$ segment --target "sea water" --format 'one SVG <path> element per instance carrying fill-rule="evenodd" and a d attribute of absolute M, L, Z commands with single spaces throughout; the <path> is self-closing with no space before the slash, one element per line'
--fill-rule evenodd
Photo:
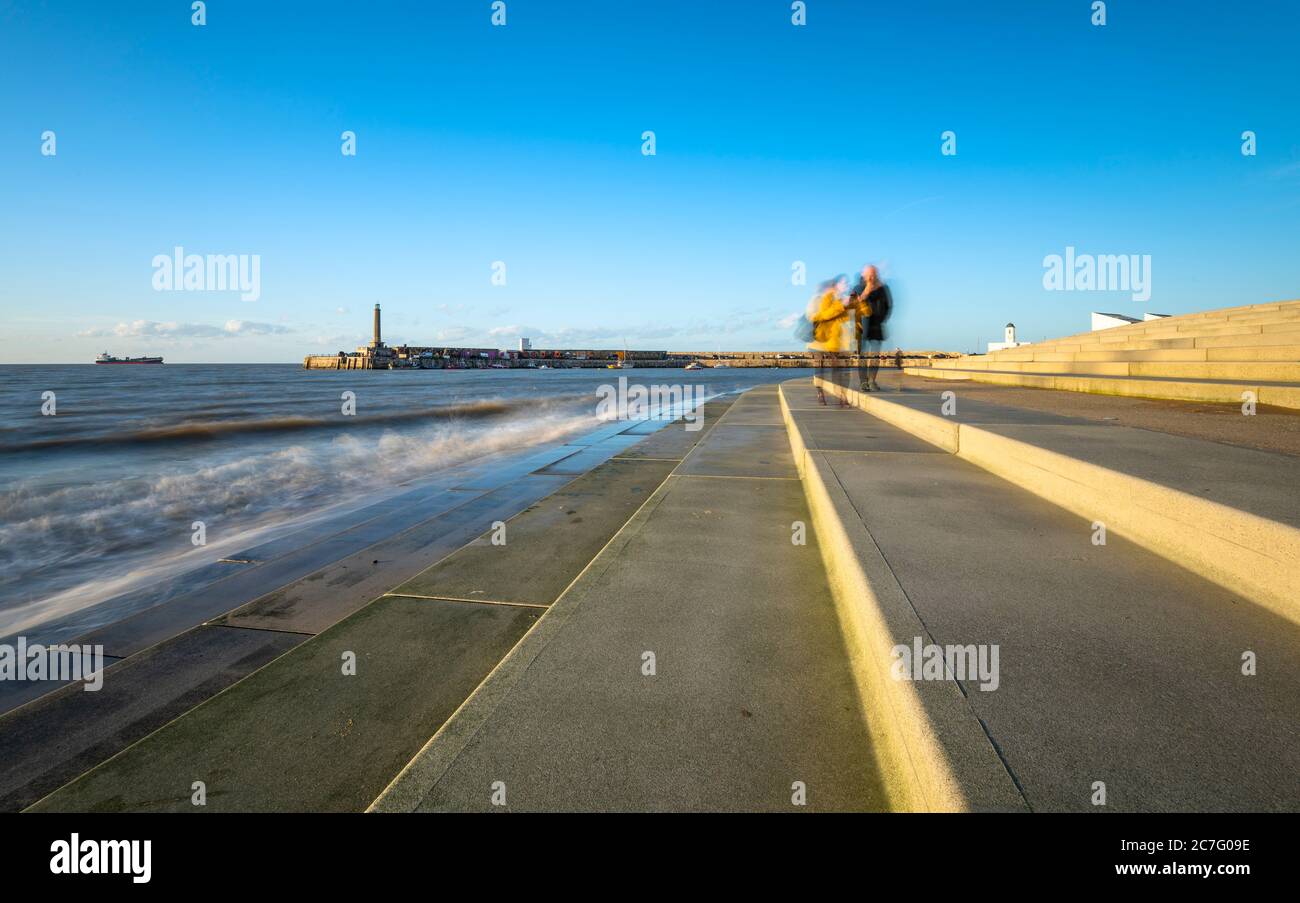
<path fill-rule="evenodd" d="M 253 542 L 291 534 L 302 526 L 401 491 L 457 466 L 482 464 L 579 434 L 600 424 L 601 388 L 626 377 L 635 384 L 683 386 L 687 397 L 722 395 L 800 375 L 802 371 L 731 368 L 688 372 L 677 369 L 306 371 L 295 365 L 166 365 L 156 366 L 0 366 L 0 637 L 20 633 L 40 638 L 43 625 L 72 622 L 79 630 L 110 622 L 121 615 L 113 601 L 223 558 Z M 93 610 L 93 618 L 77 623 L 75 615 Z"/>

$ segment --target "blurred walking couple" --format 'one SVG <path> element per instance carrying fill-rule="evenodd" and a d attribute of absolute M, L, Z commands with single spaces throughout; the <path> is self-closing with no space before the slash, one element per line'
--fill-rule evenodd
<path fill-rule="evenodd" d="M 881 349 L 885 336 L 884 325 L 892 312 L 893 300 L 889 287 L 882 279 L 876 266 L 869 264 L 863 267 L 855 284 L 850 289 L 848 277 L 842 275 L 821 284 L 809 303 L 801 328 L 801 337 L 815 356 L 816 376 L 825 378 L 827 369 L 834 384 L 844 386 L 849 370 L 845 355 L 852 349 L 859 363 L 859 386 L 861 391 L 881 391 L 877 379 Z M 820 382 L 817 387 L 818 402 L 827 404 Z M 842 396 L 839 405 L 847 405 Z"/>

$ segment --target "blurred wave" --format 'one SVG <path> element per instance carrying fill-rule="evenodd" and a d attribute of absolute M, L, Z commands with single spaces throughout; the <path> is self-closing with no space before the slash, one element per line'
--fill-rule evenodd
<path fill-rule="evenodd" d="M 282 536 L 310 523 L 428 482 L 450 468 L 562 440 L 598 426 L 597 389 L 615 378 L 602 371 L 522 371 L 306 372 L 292 365 L 183 365 L 157 369 L 90 367 L 10 366 L 0 368 L 0 575 L 0 636 L 29 629 L 218 560 L 268 535 Z M 701 383 L 712 395 L 795 374 L 789 372 L 728 370 L 694 373 L 637 370 L 633 382 Z M 340 416 L 341 392 L 356 392 L 357 416 Z M 41 398 L 51 390 L 59 398 L 56 416 L 41 416 Z M 193 522 L 206 524 L 207 546 L 191 545 Z"/>
<path fill-rule="evenodd" d="M 526 401 L 485 401 L 435 407 L 420 410 L 398 411 L 365 416 L 333 417 L 273 416 L 251 419 L 224 419 L 200 421 L 187 421 L 171 425 L 97 435 L 85 435 L 41 439 L 24 442 L 0 443 L 0 452 L 30 451 L 89 445 L 97 446 L 157 442 L 202 440 L 237 434 L 271 433 L 307 430 L 342 430 L 435 420 L 479 418 L 505 414 L 538 404 L 538 400 Z M 541 400 L 543 404 L 571 403 L 586 396 L 574 395 Z"/>

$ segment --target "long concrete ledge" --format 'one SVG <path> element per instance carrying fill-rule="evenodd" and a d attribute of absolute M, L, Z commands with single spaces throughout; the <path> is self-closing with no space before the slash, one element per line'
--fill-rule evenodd
<path fill-rule="evenodd" d="M 1295 384 L 1166 377 L 1053 373 L 1040 373 L 987 369 L 974 369 L 943 366 L 939 367 L 905 367 L 904 372 L 910 375 L 943 380 L 965 380 L 985 383 L 1106 395 L 1213 403 L 1242 403 L 1245 397 L 1243 393 L 1250 392 L 1258 404 L 1300 410 L 1300 385 Z"/>
<path fill-rule="evenodd" d="M 1027 811 L 1028 807 L 956 681 L 898 681 L 891 676 L 892 650 L 896 644 L 911 645 L 913 638 L 930 635 L 827 462 L 826 452 L 810 449 L 803 429 L 794 416 L 783 384 L 780 393 L 781 410 L 812 517 L 863 710 L 893 811 Z"/>
<path fill-rule="evenodd" d="M 1075 514 L 1105 524 L 1107 531 L 1120 535 L 1157 554 L 1296 623 L 1300 623 L 1300 602 L 1294 590 L 1300 570 L 1300 529 L 1109 468 L 1080 460 L 976 426 L 910 408 L 880 395 L 861 392 L 814 378 L 825 392 L 976 465 Z"/>

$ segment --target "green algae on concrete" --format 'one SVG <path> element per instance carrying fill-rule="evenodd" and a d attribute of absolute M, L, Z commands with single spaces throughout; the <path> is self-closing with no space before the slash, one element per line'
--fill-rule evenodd
<path fill-rule="evenodd" d="M 233 811 L 362 811 L 537 619 L 537 610 L 531 608 L 385 597 L 280 658 L 36 804 L 33 810 L 105 812 L 142 811 L 204 812 Z M 195 806 L 191 801 L 194 781 L 206 784 L 206 806 Z M 343 674 L 348 653 L 355 655 L 356 675 Z"/>
<path fill-rule="evenodd" d="M 202 626 L 128 658 L 105 672 L 102 689 L 88 694 L 79 685 L 56 691 L 0 719 L 0 811 L 15 811 L 25 807 L 130 745 L 308 638 L 301 634 Z"/>

